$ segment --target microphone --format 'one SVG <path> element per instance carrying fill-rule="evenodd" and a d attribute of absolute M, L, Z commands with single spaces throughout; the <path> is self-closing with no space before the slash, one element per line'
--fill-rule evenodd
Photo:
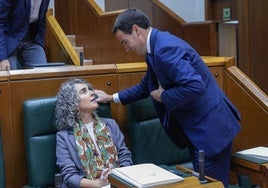
<path fill-rule="evenodd" d="M 204 150 L 199 150 L 198 153 L 199 169 L 199 180 L 201 184 L 203 184 L 207 182 L 205 178 L 204 172 L 204 168 L 205 154 Z"/>

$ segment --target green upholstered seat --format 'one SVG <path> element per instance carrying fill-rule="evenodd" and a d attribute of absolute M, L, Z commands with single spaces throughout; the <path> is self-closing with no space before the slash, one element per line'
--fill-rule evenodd
<path fill-rule="evenodd" d="M 56 98 L 46 98 L 42 99 L 35 99 L 26 101 L 23 105 L 24 125 L 24 134 L 26 154 L 27 165 L 28 187 L 48 187 L 54 185 L 54 174 L 57 173 L 56 158 L 55 150 L 56 146 L 56 131 L 54 123 L 54 113 Z"/>
<path fill-rule="evenodd" d="M 5 171 L 4 164 L 3 149 L 2 143 L 1 130 L 0 132 L 0 188 L 5 188 Z"/>
<path fill-rule="evenodd" d="M 32 99 L 28 100 L 23 103 L 24 130 L 24 135 L 26 155 L 28 182 L 25 187 L 47 187 L 54 186 L 54 175 L 58 173 L 58 169 L 56 165 L 56 154 L 55 150 L 56 146 L 56 131 L 54 121 L 54 113 L 56 101 L 55 96 L 50 98 L 46 98 Z M 97 112 L 101 117 L 111 117 L 110 104 L 101 104 Z"/>
<path fill-rule="evenodd" d="M 128 119 L 128 131 L 130 139 L 130 149 L 132 153 L 133 157 L 133 162 L 136 164 L 150 162 L 159 165 L 169 165 L 171 166 L 179 164 L 191 169 L 192 169 L 191 159 L 189 154 L 188 149 L 180 149 L 176 147 L 168 137 L 164 131 L 162 127 L 150 97 L 131 103 L 127 105 Z"/>

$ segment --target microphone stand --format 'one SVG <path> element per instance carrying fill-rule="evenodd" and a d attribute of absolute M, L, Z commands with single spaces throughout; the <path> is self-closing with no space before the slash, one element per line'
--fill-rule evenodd
<path fill-rule="evenodd" d="M 199 180 L 201 184 L 207 183 L 207 180 L 205 178 L 204 171 L 204 167 L 205 155 L 204 150 L 199 150 L 198 153 L 199 169 Z"/>

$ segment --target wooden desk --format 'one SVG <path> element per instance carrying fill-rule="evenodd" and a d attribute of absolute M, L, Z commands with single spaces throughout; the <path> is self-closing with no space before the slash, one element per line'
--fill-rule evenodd
<path fill-rule="evenodd" d="M 268 161 L 263 160 L 254 158 L 252 157 L 245 157 L 238 154 L 236 154 L 232 156 L 232 165 L 231 167 L 232 171 L 238 174 L 246 175 L 250 177 L 252 184 L 254 184 L 258 185 L 263 188 L 268 188 Z"/>
<path fill-rule="evenodd" d="M 207 183 L 201 185 L 197 177 L 193 176 L 188 176 L 190 177 L 185 177 L 184 181 L 176 183 L 169 184 L 156 186 L 153 188 L 224 188 L 223 183 L 212 178 L 205 176 Z M 129 183 L 119 179 L 112 175 L 108 175 L 110 176 L 108 178 L 112 188 L 134 188 L 134 186 Z M 176 166 L 177 169 L 186 173 L 192 173 L 192 171 L 186 168 L 180 166 Z"/>

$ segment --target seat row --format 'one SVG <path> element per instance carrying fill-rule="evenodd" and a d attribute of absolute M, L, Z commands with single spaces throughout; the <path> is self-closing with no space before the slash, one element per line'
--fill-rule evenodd
<path fill-rule="evenodd" d="M 26 149 L 28 184 L 24 187 L 45 187 L 54 186 L 54 175 L 58 173 L 58 169 L 56 165 L 56 156 L 55 152 L 56 138 L 56 132 L 54 124 L 54 110 L 56 102 L 56 98 L 52 97 L 53 98 L 44 98 L 27 100 L 23 104 L 24 130 L 25 149 Z M 128 106 L 129 122 L 130 149 L 133 155 L 133 160 L 135 164 L 149 162 L 157 164 L 174 165 L 181 163 L 190 163 L 190 158 L 187 150 L 181 150 L 177 148 L 172 144 L 164 133 L 155 112 L 151 102 L 149 98 L 133 103 Z M 101 104 L 97 111 L 98 115 L 102 117 L 111 117 L 110 104 Z"/>
<path fill-rule="evenodd" d="M 54 111 L 56 103 L 56 97 L 51 97 L 49 98 L 29 99 L 23 103 L 23 119 L 25 148 L 26 152 L 27 176 L 28 177 L 27 184 L 23 188 L 38 187 L 50 187 L 55 185 L 55 174 L 59 174 L 59 170 L 56 165 L 56 131 L 54 123 Z M 173 168 L 177 165 L 181 165 L 187 168 L 193 169 L 192 168 L 190 157 L 188 149 L 178 149 L 169 139 L 162 128 L 161 124 L 154 109 L 151 99 L 149 97 L 144 99 L 137 101 L 127 105 L 128 123 L 128 135 L 130 139 L 130 145 L 129 147 L 132 153 L 134 164 L 145 163 L 153 163 L 157 165 L 164 165 Z M 1 133 L 0 135 L 0 188 L 5 187 L 4 165 L 2 152 Z M 110 104 L 100 104 L 100 105 L 97 111 L 98 116 L 112 118 Z"/>

